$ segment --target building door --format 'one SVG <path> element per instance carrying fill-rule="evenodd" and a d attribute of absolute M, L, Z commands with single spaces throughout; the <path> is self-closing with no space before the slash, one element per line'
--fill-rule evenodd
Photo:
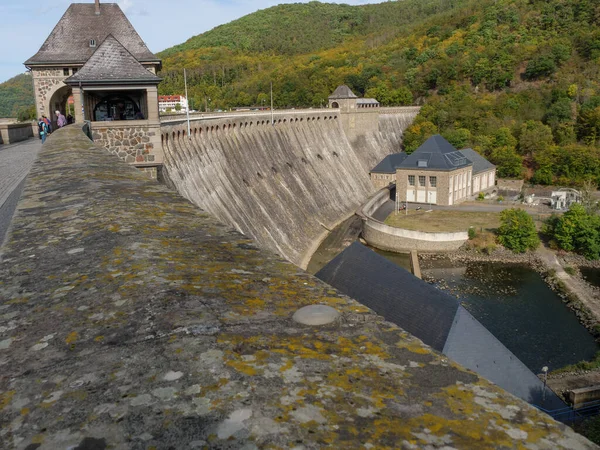
<path fill-rule="evenodd" d="M 428 203 L 433 204 L 437 204 L 437 192 L 435 191 L 428 191 Z"/>
<path fill-rule="evenodd" d="M 425 203 L 426 201 L 426 191 L 422 190 L 418 190 L 417 193 L 417 202 L 421 203 Z"/>
<path fill-rule="evenodd" d="M 415 200 L 414 190 L 407 190 L 407 201 L 410 202 L 414 202 Z"/>

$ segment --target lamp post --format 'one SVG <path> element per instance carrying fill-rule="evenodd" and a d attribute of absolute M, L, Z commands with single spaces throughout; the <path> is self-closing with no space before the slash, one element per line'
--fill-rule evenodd
<path fill-rule="evenodd" d="M 189 109 L 189 103 L 186 108 L 187 124 L 187 133 L 189 139 L 191 136 L 190 124 Z M 186 102 L 188 98 L 187 81 L 186 69 L 184 67 L 184 76 L 185 94 Z"/>
<path fill-rule="evenodd" d="M 543 379 L 544 387 L 543 385 L 542 403 L 543 405 L 545 401 L 546 391 L 547 378 L 548 368 L 549 367 L 545 366 L 543 368 L 542 366 Z"/>

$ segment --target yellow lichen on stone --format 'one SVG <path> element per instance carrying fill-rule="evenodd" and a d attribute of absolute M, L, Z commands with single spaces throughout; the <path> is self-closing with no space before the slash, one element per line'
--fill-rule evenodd
<path fill-rule="evenodd" d="M 12 399 L 15 394 L 15 391 L 7 391 L 9 392 L 0 393 L 0 410 L 2 410 L 11 403 Z"/>
<path fill-rule="evenodd" d="M 79 336 L 79 335 L 76 331 L 72 331 L 67 337 L 66 336 L 65 343 L 70 345 L 76 342 Z"/>

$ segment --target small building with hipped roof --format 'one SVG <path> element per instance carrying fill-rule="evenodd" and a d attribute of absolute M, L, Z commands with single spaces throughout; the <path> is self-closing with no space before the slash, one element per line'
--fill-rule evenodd
<path fill-rule="evenodd" d="M 440 135 L 434 135 L 409 155 L 403 152 L 386 156 L 370 173 L 373 184 L 378 188 L 382 188 L 396 181 L 398 201 L 403 202 L 429 203 L 448 206 L 460 203 L 482 192 L 487 192 L 493 189 L 495 184 L 496 167 L 485 158 L 471 148 L 458 150 Z"/>
<path fill-rule="evenodd" d="M 75 3 L 70 5 L 37 53 L 25 62 L 33 75 L 37 111 L 39 116 L 46 115 L 51 118 L 57 109 L 67 116 L 70 112 L 77 122 L 90 121 L 94 140 L 124 160 L 148 171 L 155 176 L 163 158 L 160 134 L 157 87 L 161 79 L 155 74 L 161 67 L 161 60 L 150 51 L 117 3 L 102 3 L 96 0 L 94 3 Z M 74 100 L 72 111 L 68 104 L 68 99 L 72 95 Z"/>

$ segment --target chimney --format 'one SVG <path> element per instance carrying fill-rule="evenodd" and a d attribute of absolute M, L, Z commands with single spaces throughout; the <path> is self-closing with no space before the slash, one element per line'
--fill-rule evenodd
<path fill-rule="evenodd" d="M 95 0 L 95 13 L 96 15 L 100 15 L 100 2 L 99 0 Z"/>

